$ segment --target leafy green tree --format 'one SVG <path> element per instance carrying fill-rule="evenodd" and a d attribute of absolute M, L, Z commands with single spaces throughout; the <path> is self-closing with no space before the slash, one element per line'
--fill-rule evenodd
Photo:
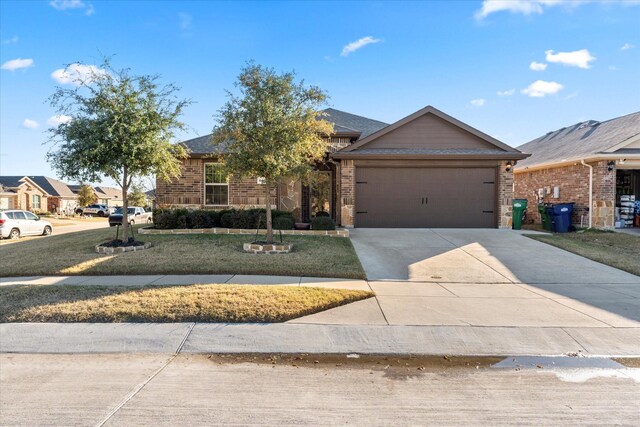
<path fill-rule="evenodd" d="M 213 143 L 224 149 L 222 157 L 227 173 L 240 177 L 264 178 L 267 233 L 266 242 L 273 243 L 273 237 L 270 192 L 282 179 L 295 176 L 305 179 L 312 173 L 314 163 L 324 160 L 327 142 L 322 138 L 332 133 L 333 125 L 320 118 L 323 113 L 318 109 L 326 102 L 327 96 L 320 88 L 313 86 L 306 87 L 303 82 L 295 82 L 295 73 L 278 74 L 272 69 L 249 63 L 241 71 L 235 84 L 240 95 L 235 95 L 228 91 L 228 101 L 219 112 L 218 123 L 214 130 Z"/>
<path fill-rule="evenodd" d="M 86 184 L 82 184 L 78 192 L 78 201 L 79 205 L 84 207 L 93 204 L 97 202 L 97 196 L 92 186 Z"/>
<path fill-rule="evenodd" d="M 128 195 L 128 200 L 130 205 L 134 206 L 145 207 L 147 203 L 147 199 L 146 195 L 141 186 L 137 185 L 133 185 L 131 190 Z"/>
<path fill-rule="evenodd" d="M 179 119 L 183 109 L 191 102 L 177 98 L 178 88 L 172 84 L 161 86 L 158 82 L 160 76 L 132 75 L 129 69 L 114 70 L 107 59 L 101 68 L 89 67 L 91 71 L 88 76 L 75 78 L 73 88 L 58 87 L 50 99 L 51 105 L 57 109 L 58 113 L 70 117 L 69 121 L 49 130 L 54 146 L 46 157 L 61 176 L 71 179 L 97 182 L 105 177 L 112 178 L 122 188 L 123 208 L 123 241 L 128 242 L 129 234 L 127 208 L 129 204 L 128 195 L 133 179 L 154 174 L 167 182 L 181 175 L 181 160 L 188 155 L 183 146 L 170 143 L 176 131 L 185 129 L 185 125 Z"/>

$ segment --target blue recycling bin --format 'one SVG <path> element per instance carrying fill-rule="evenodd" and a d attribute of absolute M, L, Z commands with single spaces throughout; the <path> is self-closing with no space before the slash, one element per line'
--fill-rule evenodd
<path fill-rule="evenodd" d="M 571 219 L 573 211 L 574 203 L 563 203 L 561 204 L 556 204 L 552 205 L 551 209 L 553 217 L 553 232 L 564 233 L 568 232 L 571 225 Z"/>

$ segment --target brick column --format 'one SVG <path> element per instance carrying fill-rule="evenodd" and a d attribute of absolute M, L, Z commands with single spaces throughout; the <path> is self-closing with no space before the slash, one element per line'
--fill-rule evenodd
<path fill-rule="evenodd" d="M 507 167 L 506 162 L 501 162 L 498 173 L 498 227 L 502 229 L 510 229 L 512 226 L 512 207 L 514 188 L 513 170 L 507 172 Z"/>
<path fill-rule="evenodd" d="M 355 166 L 353 160 L 341 160 L 340 174 L 341 190 L 340 198 L 341 202 L 341 225 L 345 227 L 354 227 L 355 193 Z"/>

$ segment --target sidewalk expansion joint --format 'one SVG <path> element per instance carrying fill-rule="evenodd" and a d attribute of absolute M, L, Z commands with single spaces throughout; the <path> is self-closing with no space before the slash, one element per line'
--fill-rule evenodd
<path fill-rule="evenodd" d="M 115 408 L 106 415 L 106 417 L 96 424 L 96 427 L 102 427 L 122 408 L 132 399 L 150 382 L 166 368 L 178 355 L 177 353 L 170 356 L 167 361 L 144 381 L 133 389 Z"/>

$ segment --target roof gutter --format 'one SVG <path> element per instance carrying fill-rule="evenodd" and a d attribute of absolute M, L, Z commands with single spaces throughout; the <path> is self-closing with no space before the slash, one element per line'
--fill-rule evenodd
<path fill-rule="evenodd" d="M 590 165 L 586 163 L 584 159 L 582 159 L 581 164 L 589 168 L 589 228 L 592 228 L 593 210 L 593 166 Z"/>
<path fill-rule="evenodd" d="M 520 160 L 528 157 L 531 155 L 518 152 L 512 152 L 485 154 L 421 154 L 381 153 L 380 154 L 351 152 L 345 151 L 339 151 L 331 154 L 331 158 L 340 159 L 411 159 L 432 160 L 455 159 L 466 159 L 471 160 L 486 159 L 490 160 L 494 159 L 515 160 Z"/>
<path fill-rule="evenodd" d="M 623 159 L 628 160 L 640 160 L 640 155 L 631 153 L 606 153 L 602 154 L 596 154 L 589 157 L 566 159 L 536 164 L 530 166 L 520 165 L 514 169 L 514 173 L 532 172 L 537 170 L 571 165 L 580 163 L 584 161 L 592 162 L 602 160 L 619 160 Z"/>

